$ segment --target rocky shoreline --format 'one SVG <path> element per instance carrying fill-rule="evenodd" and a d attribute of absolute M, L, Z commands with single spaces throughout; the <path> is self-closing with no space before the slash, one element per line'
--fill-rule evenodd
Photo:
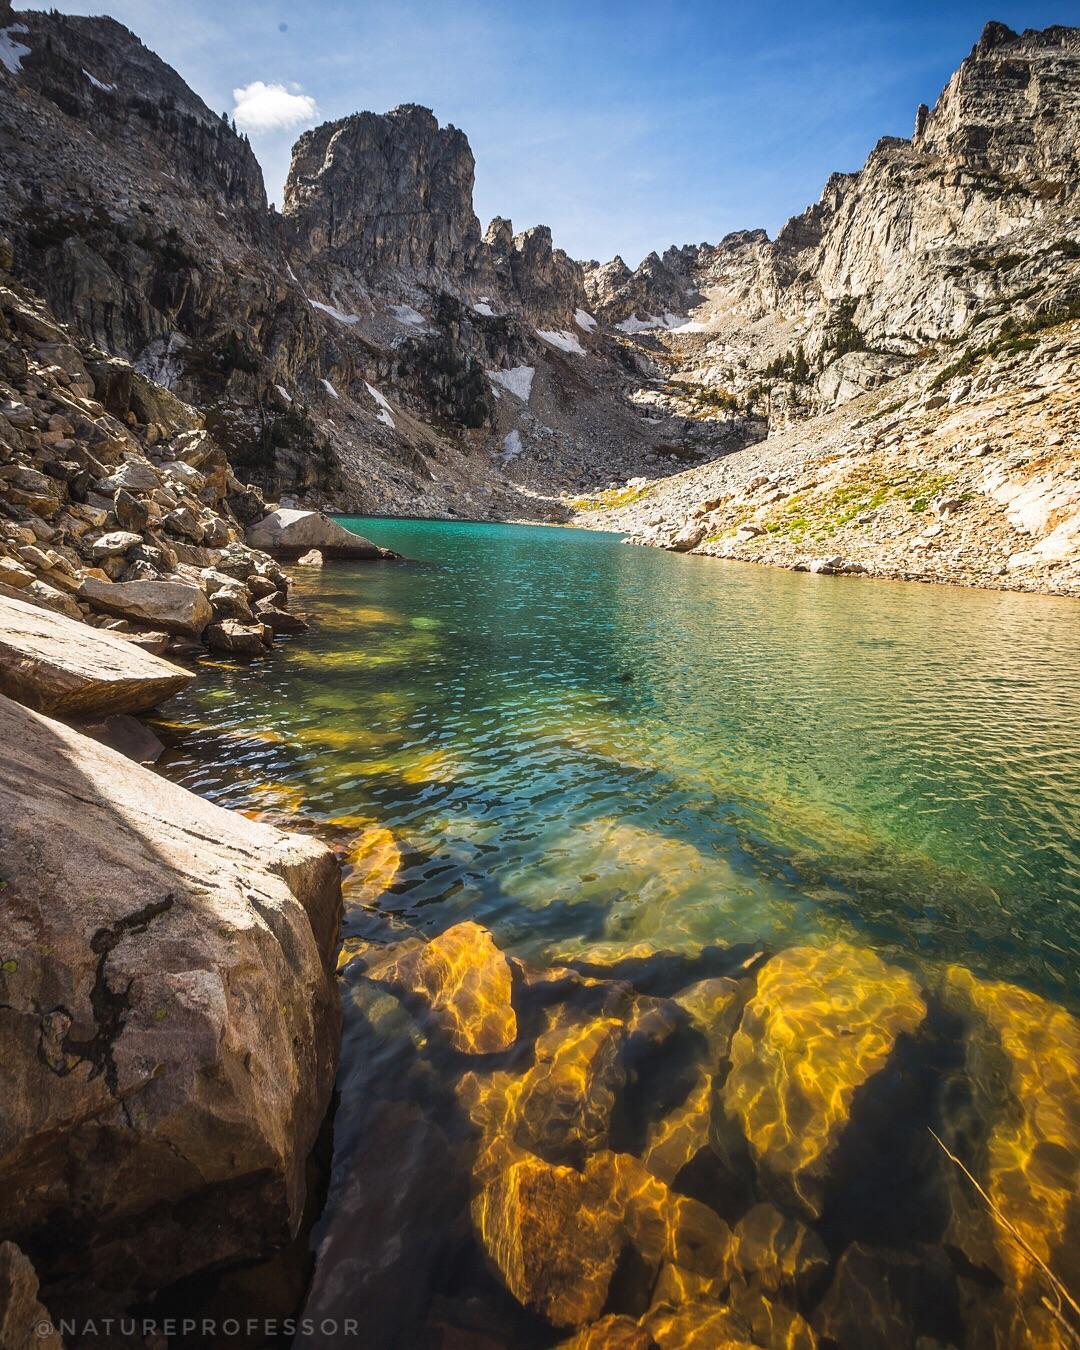
<path fill-rule="evenodd" d="M 700 555 L 808 571 L 1080 597 L 1080 441 L 1080 322 L 1067 321 L 1041 329 L 1038 343 L 1022 353 L 986 358 L 976 378 L 949 375 L 945 360 L 852 399 L 836 412 L 784 429 L 710 464 L 660 479 L 637 479 L 573 504 L 572 524 L 627 533 L 629 542 Z M 1015 383 L 1023 378 L 1025 398 L 1015 399 Z"/>
<path fill-rule="evenodd" d="M 112 1318 L 163 1297 L 177 1283 L 267 1261 L 292 1245 L 313 1214 L 307 1200 L 309 1158 L 330 1107 L 340 1040 L 340 1004 L 334 978 L 342 905 L 339 855 L 324 843 L 214 806 L 150 770 L 163 746 L 140 718 L 196 679 L 198 657 L 215 652 L 243 662 L 262 658 L 277 634 L 301 634 L 308 625 L 287 603 L 289 580 L 277 557 L 318 565 L 325 557 L 382 560 L 394 557 L 315 512 L 278 508 L 238 480 L 197 414 L 131 368 L 69 333 L 31 294 L 0 274 L 0 931 L 0 1014 L 6 1046 L 1 1114 L 0 1323 L 5 1347 L 60 1343 L 33 1330 L 46 1313 L 68 1322 Z"/>

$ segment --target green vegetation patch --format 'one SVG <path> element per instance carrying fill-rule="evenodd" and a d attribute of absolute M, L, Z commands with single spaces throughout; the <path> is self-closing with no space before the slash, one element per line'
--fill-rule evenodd
<path fill-rule="evenodd" d="M 651 491 L 651 484 L 642 486 L 607 489 L 593 496 L 573 499 L 570 504 L 575 511 L 582 512 L 617 509 L 633 505 L 647 497 Z"/>
<path fill-rule="evenodd" d="M 888 476 L 870 470 L 851 478 L 816 496 L 805 493 L 797 494 L 774 506 L 760 521 L 768 534 L 798 543 L 805 538 L 825 540 L 867 511 L 874 511 L 891 503 L 905 503 L 910 511 L 920 513 L 955 480 L 953 474 L 918 472 Z"/>

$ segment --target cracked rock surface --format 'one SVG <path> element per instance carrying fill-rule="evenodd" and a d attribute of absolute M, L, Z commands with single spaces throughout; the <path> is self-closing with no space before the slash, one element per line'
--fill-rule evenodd
<path fill-rule="evenodd" d="M 217 808 L 60 724 L 0 697 L 0 888 L 4 941 L 0 962 L 0 1021 L 6 1051 L 0 1073 L 0 1228 L 35 1261 L 49 1306 L 57 1316 L 113 1306 L 201 1269 L 265 1254 L 292 1236 L 304 1208 L 304 1165 L 329 1102 L 336 1064 L 340 1014 L 332 977 L 341 902 L 337 862 L 325 846 Z"/>

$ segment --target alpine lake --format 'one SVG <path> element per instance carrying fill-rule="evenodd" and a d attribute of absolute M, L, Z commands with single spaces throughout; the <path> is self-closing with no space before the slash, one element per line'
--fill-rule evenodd
<path fill-rule="evenodd" d="M 489 1350 L 570 1345 L 585 1350 L 742 1346 L 936 1350 L 1079 1345 L 1080 999 L 1080 609 L 1049 597 L 796 574 L 624 546 L 617 535 L 545 527 L 345 518 L 342 523 L 403 555 L 403 561 L 295 567 L 291 602 L 311 627 L 253 666 L 211 659 L 158 723 L 166 775 L 221 804 L 324 839 L 343 858 L 345 912 L 339 973 L 344 1025 L 336 1107 L 298 1265 L 275 1281 L 284 1312 L 360 1321 L 362 1335 L 301 1333 L 296 1344 Z"/>

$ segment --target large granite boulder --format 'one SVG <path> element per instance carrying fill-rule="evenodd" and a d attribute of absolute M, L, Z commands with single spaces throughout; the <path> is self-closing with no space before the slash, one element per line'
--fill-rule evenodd
<path fill-rule="evenodd" d="M 88 716 L 146 711 L 175 694 L 193 678 L 191 673 L 111 633 L 13 599 L 0 597 L 0 693 L 44 712 Z"/>
<path fill-rule="evenodd" d="M 95 610 L 185 636 L 199 637 L 214 618 L 210 601 L 199 586 L 180 581 L 150 580 L 113 583 L 87 576 L 79 587 L 79 598 L 89 603 Z"/>
<path fill-rule="evenodd" d="M 828 948 L 791 948 L 771 958 L 758 974 L 756 990 L 731 1041 L 731 1070 L 722 1090 L 725 1112 L 740 1122 L 763 1185 L 814 1217 L 820 1217 L 828 1165 L 847 1123 L 856 1091 L 885 1067 L 900 1034 L 915 1032 L 927 1010 L 914 977 L 886 964 L 872 952 L 836 942 Z"/>
<path fill-rule="evenodd" d="M 331 1097 L 341 1016 L 333 976 L 341 908 L 338 864 L 325 845 L 247 819 L 199 798 L 63 725 L 0 697 L 0 1136 L 0 1232 L 23 1247 L 38 1268 L 46 1301 L 56 1315 L 115 1308 L 196 1271 L 260 1256 L 287 1242 L 299 1224 L 305 1195 L 305 1163 Z"/>
<path fill-rule="evenodd" d="M 396 556 L 363 537 L 351 532 L 319 511 L 281 508 L 272 512 L 250 528 L 247 533 L 247 544 L 278 557 L 295 558 L 312 550 L 318 550 L 324 558 L 353 559 L 379 559 Z"/>

